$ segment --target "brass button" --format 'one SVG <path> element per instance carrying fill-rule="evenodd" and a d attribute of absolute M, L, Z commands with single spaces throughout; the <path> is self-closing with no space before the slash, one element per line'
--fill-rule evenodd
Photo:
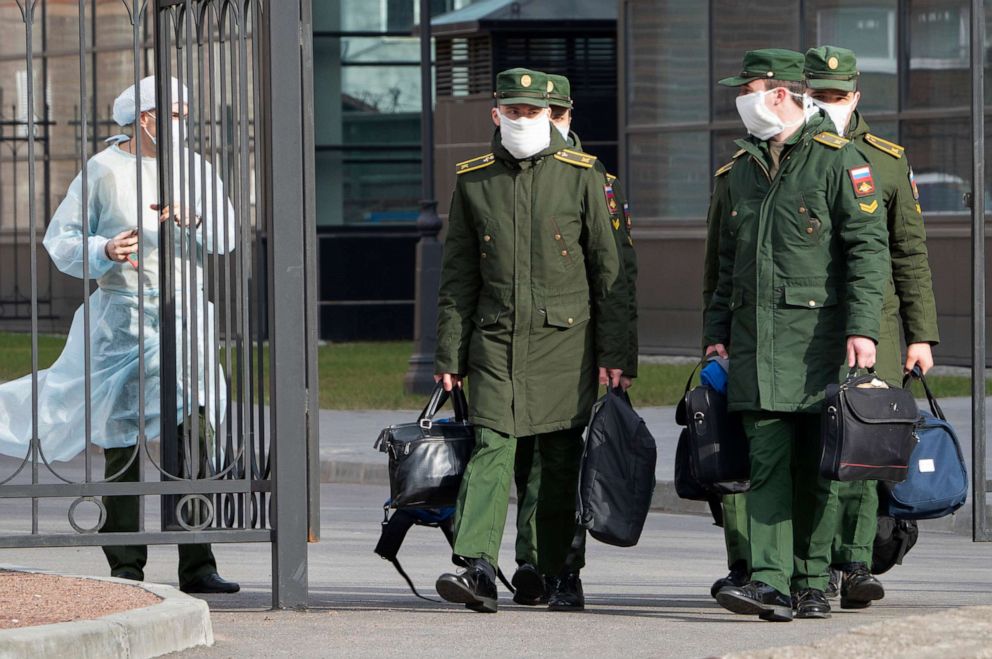
<path fill-rule="evenodd" d="M 555 240 L 556 240 L 560 241 L 562 237 L 561 238 L 561 234 L 555 234 Z"/>
<path fill-rule="evenodd" d="M 806 232 L 807 234 L 811 234 L 814 232 L 814 228 L 811 226 L 806 228 Z"/>
<path fill-rule="evenodd" d="M 563 257 L 568 255 L 568 251 L 567 250 L 563 250 L 562 249 L 561 254 Z"/>
<path fill-rule="evenodd" d="M 571 317 L 567 319 L 568 324 L 572 325 L 574 321 Z"/>
<path fill-rule="evenodd" d="M 738 213 L 737 212 L 735 209 L 734 211 L 732 211 L 730 215 L 733 217 L 736 217 Z"/>
<path fill-rule="evenodd" d="M 483 252 L 481 254 L 481 258 L 483 258 L 483 259 L 487 258 L 487 253 Z"/>
<path fill-rule="evenodd" d="M 488 235 L 484 235 L 484 238 L 483 238 L 485 242 L 490 242 L 491 240 L 491 236 L 487 234 Z"/>
<path fill-rule="evenodd" d="M 816 301 L 814 300 L 809 300 L 808 304 L 809 304 L 810 307 L 815 307 L 816 305 Z"/>
<path fill-rule="evenodd" d="M 804 207 L 800 207 L 799 209 L 799 213 L 804 214 L 802 213 L 806 213 L 806 208 Z"/>

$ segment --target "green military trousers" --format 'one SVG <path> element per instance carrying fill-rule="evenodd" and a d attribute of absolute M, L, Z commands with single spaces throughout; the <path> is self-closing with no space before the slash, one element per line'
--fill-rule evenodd
<path fill-rule="evenodd" d="M 745 412 L 743 416 L 743 424 L 750 443 L 751 487 L 746 497 L 751 578 L 768 584 L 784 595 L 807 588 L 826 589 L 832 542 L 836 529 L 838 509 L 835 482 L 824 479 L 818 473 L 820 450 L 820 418 L 819 414 L 763 412 Z"/>
<path fill-rule="evenodd" d="M 527 526 L 534 530 L 522 546 L 518 541 L 517 556 L 521 556 L 520 547 L 525 546 L 524 556 L 532 559 L 536 553 L 536 564 L 541 574 L 558 574 L 564 565 L 575 531 L 575 500 L 582 449 L 582 427 L 519 438 L 477 425 L 475 448 L 465 472 L 457 500 L 454 522 L 454 554 L 469 558 L 482 558 L 496 566 L 508 509 L 510 484 L 514 481 L 518 441 L 534 441 L 535 449 L 531 454 L 540 464 L 536 493 L 525 505 L 533 508 Z"/>
<path fill-rule="evenodd" d="M 750 551 L 748 535 L 748 514 L 746 493 L 726 495 L 722 496 L 723 515 L 723 527 L 727 552 L 728 568 L 732 569 L 739 563 L 746 565 L 746 571 L 750 571 Z"/>
<path fill-rule="evenodd" d="M 180 586 L 217 572 L 216 562 L 209 544 L 178 544 L 179 558 L 178 575 Z M 139 525 L 139 496 L 104 496 L 102 500 L 107 513 L 105 524 L 100 528 L 100 533 L 123 532 L 137 532 Z M 147 547 L 143 545 L 103 546 L 113 577 L 125 575 L 140 580 L 144 579 L 144 567 L 147 561 Z M 133 457 L 137 447 L 105 448 L 105 478 L 118 482 L 139 482 L 139 456 Z M 201 439 L 201 455 L 206 455 L 205 438 L 211 434 L 202 412 L 200 417 Z M 178 435 L 182 437 L 184 427 L 180 424 Z"/>
<path fill-rule="evenodd" d="M 837 483 L 839 513 L 838 511 L 838 523 L 833 541 L 831 565 L 838 566 L 845 563 L 860 562 L 871 568 L 874 541 L 877 530 L 878 498 L 876 481 L 852 481 Z"/>
<path fill-rule="evenodd" d="M 529 564 L 539 566 L 537 519 L 538 502 L 540 495 L 541 472 L 540 449 L 535 436 L 518 438 L 515 458 L 514 475 L 517 498 L 515 557 L 517 565 Z M 585 541 L 573 544 L 569 560 L 570 569 L 578 570 L 585 565 Z"/>

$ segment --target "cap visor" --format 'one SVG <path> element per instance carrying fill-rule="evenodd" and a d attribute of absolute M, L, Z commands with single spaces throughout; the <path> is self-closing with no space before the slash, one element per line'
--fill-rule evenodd
<path fill-rule="evenodd" d="M 554 99 L 550 99 L 548 102 L 549 106 L 565 108 L 572 109 L 573 105 L 570 101 L 561 101 Z"/>
<path fill-rule="evenodd" d="M 850 92 L 855 90 L 857 85 L 856 80 L 843 80 L 820 78 L 807 78 L 805 82 L 806 86 L 811 89 L 830 89 Z"/>
<path fill-rule="evenodd" d="M 507 98 L 498 98 L 497 101 L 499 105 L 519 105 L 517 104 L 529 105 L 542 108 L 547 108 L 549 105 L 547 99 L 540 99 L 532 97 L 509 97 Z"/>
<path fill-rule="evenodd" d="M 735 87 L 747 84 L 752 81 L 758 79 L 757 77 L 752 77 L 746 78 L 738 76 L 733 76 L 731 77 L 725 78 L 718 81 L 718 85 L 729 87 Z"/>

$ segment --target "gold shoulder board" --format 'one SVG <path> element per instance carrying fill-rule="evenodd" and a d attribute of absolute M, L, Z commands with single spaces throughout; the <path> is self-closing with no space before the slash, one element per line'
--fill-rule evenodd
<path fill-rule="evenodd" d="M 718 177 L 730 171 L 735 163 L 735 160 L 731 160 L 731 161 L 718 168 L 714 174 L 714 177 Z"/>
<path fill-rule="evenodd" d="M 850 140 L 830 132 L 821 132 L 813 137 L 814 140 L 835 149 L 839 149 L 848 144 Z"/>
<path fill-rule="evenodd" d="M 748 152 L 746 151 L 747 150 L 742 148 L 735 152 L 731 158 L 736 159 Z"/>
<path fill-rule="evenodd" d="M 585 168 L 592 168 L 597 158 L 589 154 L 579 152 L 567 149 L 555 153 L 554 157 L 559 160 L 573 165 Z"/>
<path fill-rule="evenodd" d="M 898 159 L 902 157 L 905 150 L 902 146 L 873 135 L 869 133 L 865 135 L 865 141 L 869 144 L 895 158 Z"/>
<path fill-rule="evenodd" d="M 495 161 L 494 154 L 489 153 L 484 155 L 465 161 L 456 164 L 456 173 L 458 175 L 477 170 L 492 165 Z"/>
<path fill-rule="evenodd" d="M 607 182 L 612 185 L 617 179 L 615 175 L 608 173 L 606 175 Z"/>

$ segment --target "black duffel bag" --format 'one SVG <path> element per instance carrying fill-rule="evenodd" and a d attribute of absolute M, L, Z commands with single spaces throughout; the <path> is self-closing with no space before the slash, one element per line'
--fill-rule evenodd
<path fill-rule="evenodd" d="M 900 482 L 907 477 L 910 458 L 917 442 L 914 432 L 919 413 L 914 397 L 908 389 L 870 386 L 877 377 L 871 368 L 866 375 L 857 376 L 857 369 L 851 369 L 844 383 L 827 385 L 821 422 L 822 453 L 820 463 L 820 473 L 824 478 L 840 481 L 873 480 Z"/>
<path fill-rule="evenodd" d="M 739 414 L 727 412 L 727 397 L 704 383 L 691 389 L 692 381 L 699 364 L 688 377 L 683 397 L 676 409 L 676 422 L 687 428 L 685 448 L 687 454 L 690 474 L 683 473 L 686 478 L 690 476 L 700 485 L 716 494 L 732 494 L 746 492 L 749 488 L 750 468 L 749 445 Z"/>
<path fill-rule="evenodd" d="M 626 547 L 635 545 L 638 541 L 650 507 L 655 485 L 655 472 L 657 457 L 657 445 L 643 420 L 633 409 L 627 393 L 618 388 L 609 390 L 595 403 L 587 432 L 581 465 L 578 498 L 578 523 L 596 539 L 607 544 Z"/>
<path fill-rule="evenodd" d="M 463 390 L 456 387 L 450 394 L 438 383 L 426 407 L 415 422 L 396 425 L 384 428 L 373 446 L 389 455 L 390 504 L 391 508 L 441 508 L 455 505 L 462 477 L 475 445 L 474 426 L 468 421 L 468 407 Z M 453 419 L 435 420 L 435 416 L 450 396 L 455 414 Z"/>

